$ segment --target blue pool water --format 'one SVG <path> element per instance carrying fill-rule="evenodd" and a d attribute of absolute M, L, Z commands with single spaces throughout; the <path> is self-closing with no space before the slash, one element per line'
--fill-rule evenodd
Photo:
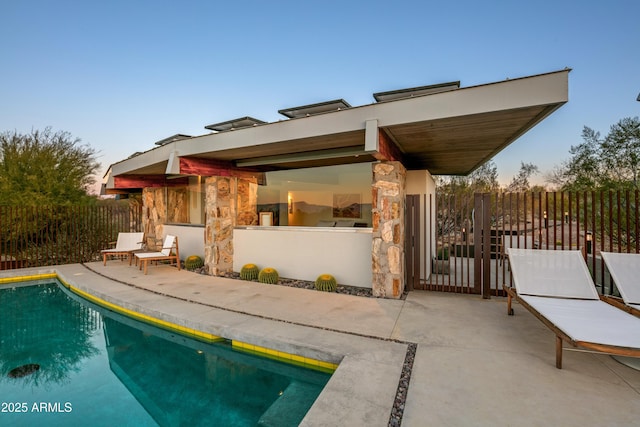
<path fill-rule="evenodd" d="M 70 294 L 57 283 L 41 284 L 0 288 L 0 425 L 49 426 L 184 426 L 279 426 L 298 425 L 329 379 L 328 374 L 234 350 L 228 342 L 207 344 L 133 320 L 96 306 Z M 14 368 L 26 365 L 39 365 L 39 369 L 16 379 Z"/>

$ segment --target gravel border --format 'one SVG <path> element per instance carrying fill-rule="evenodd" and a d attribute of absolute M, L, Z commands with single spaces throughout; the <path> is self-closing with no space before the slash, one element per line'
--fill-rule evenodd
<path fill-rule="evenodd" d="M 404 411 L 407 394 L 417 347 L 417 343 L 409 343 L 406 354 L 394 402 L 388 425 L 390 427 L 398 427 L 401 425 Z"/>
<path fill-rule="evenodd" d="M 335 293 L 344 294 L 362 297 L 377 298 L 379 297 L 374 296 L 370 288 L 366 288 L 344 285 L 338 284 Z M 284 278 L 280 277 L 277 285 L 293 287 L 311 290 L 315 290 L 315 283 L 312 281 Z M 221 276 L 224 277 L 238 280 L 242 280 L 239 273 L 235 272 L 229 272 Z M 192 271 L 199 274 L 208 275 L 204 267 Z M 408 292 L 404 292 L 399 299 L 401 300 L 405 300 Z M 258 283 L 257 279 L 252 281 Z"/>
<path fill-rule="evenodd" d="M 373 297 L 372 290 L 368 288 L 354 287 L 353 286 L 337 285 L 336 293 L 365 297 Z M 315 290 L 315 283 L 312 281 L 284 278 L 281 277 L 278 282 L 277 285 L 293 287 L 311 290 Z M 241 280 L 239 273 L 233 272 L 231 273 L 227 273 L 224 277 Z M 258 282 L 256 279 L 252 282 Z"/>

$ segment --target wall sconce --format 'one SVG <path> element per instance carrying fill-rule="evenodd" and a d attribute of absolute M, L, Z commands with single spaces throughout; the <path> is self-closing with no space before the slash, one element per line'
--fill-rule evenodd
<path fill-rule="evenodd" d="M 291 195 L 289 195 L 288 198 L 288 211 L 291 215 L 293 212 L 293 200 Z"/>

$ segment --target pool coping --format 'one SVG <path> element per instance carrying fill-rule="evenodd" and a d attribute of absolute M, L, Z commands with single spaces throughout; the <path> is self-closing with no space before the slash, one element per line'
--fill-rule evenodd
<path fill-rule="evenodd" d="M 13 274 L 0 274 L 0 282 L 38 279 L 44 276 L 56 277 L 70 290 L 95 303 L 120 308 L 121 312 L 138 314 L 142 320 L 153 321 L 164 327 L 175 325 L 178 332 L 206 339 L 222 337 L 267 350 L 273 357 L 290 357 L 294 355 L 328 369 L 337 368 L 326 386 L 300 425 L 327 425 L 348 424 L 387 425 L 390 419 L 408 345 L 394 340 L 343 331 L 331 330 L 245 313 L 181 299 L 163 292 L 156 293 L 129 283 L 122 283 L 103 275 L 84 265 L 73 264 L 48 268 L 13 270 Z M 205 320 L 213 316 L 218 323 Z M 266 336 L 263 330 L 269 330 L 270 334 Z M 213 277 L 205 276 L 209 282 Z"/>

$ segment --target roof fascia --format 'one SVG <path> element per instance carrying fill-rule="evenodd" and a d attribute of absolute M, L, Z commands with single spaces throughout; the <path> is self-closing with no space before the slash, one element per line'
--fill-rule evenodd
<path fill-rule="evenodd" d="M 231 132 L 211 134 L 170 143 L 113 165 L 113 174 L 117 175 L 146 166 L 168 161 L 171 151 L 177 150 L 181 156 L 192 156 L 207 152 L 213 152 L 246 147 L 272 144 L 277 142 L 322 136 L 360 130 L 365 130 L 366 122 L 370 120 L 377 120 L 379 127 L 391 126 L 418 122 L 540 105 L 561 104 L 568 102 L 568 77 L 569 69 L 465 88 L 455 90 L 372 104 L 319 115 L 276 122 L 250 128 L 241 129 Z"/>

